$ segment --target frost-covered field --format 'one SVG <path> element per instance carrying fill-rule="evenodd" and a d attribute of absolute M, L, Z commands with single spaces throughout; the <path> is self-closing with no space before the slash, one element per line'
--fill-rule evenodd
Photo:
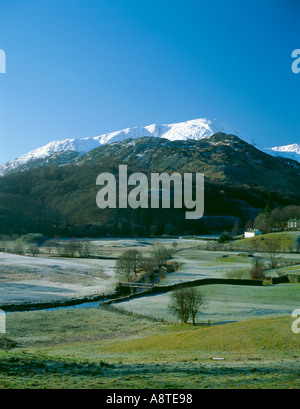
<path fill-rule="evenodd" d="M 97 259 L 90 259 L 51 257 L 41 255 L 37 257 L 24 256 L 0 252 L 0 305 L 30 302 L 46 302 L 74 298 L 78 298 L 89 295 L 94 295 L 113 290 L 116 283 L 115 268 L 115 260 Z M 100 256 L 116 258 L 124 251 L 131 248 L 142 250 L 144 255 L 150 254 L 151 246 L 156 243 L 162 243 L 169 247 L 176 241 L 181 248 L 186 248 L 200 244 L 197 240 L 161 239 L 148 239 L 114 238 L 112 239 L 93 239 L 92 243 Z"/>
<path fill-rule="evenodd" d="M 115 283 L 114 260 L 76 259 L 71 259 L 21 256 L 7 253 L 0 253 L 0 305 L 15 303 L 45 301 L 53 301 L 62 299 L 73 298 L 100 293 L 111 290 Z M 87 271 L 88 275 L 83 274 Z"/>
<path fill-rule="evenodd" d="M 142 251 L 144 255 L 150 256 L 151 247 L 156 244 L 161 244 L 169 248 L 173 248 L 173 244 L 176 243 L 177 246 L 176 249 L 183 249 L 197 246 L 201 243 L 205 243 L 208 241 L 204 237 L 200 240 L 195 239 L 177 238 L 118 238 L 106 239 L 108 238 L 100 239 L 91 239 L 91 244 L 95 247 L 97 255 L 108 257 L 117 257 L 124 251 L 133 248 Z"/>
<path fill-rule="evenodd" d="M 195 248 L 181 251 L 175 254 L 174 257 L 177 261 L 181 263 L 181 268 L 177 271 L 169 275 L 163 280 L 162 285 L 170 285 L 187 281 L 209 278 L 227 278 L 227 272 L 231 272 L 235 270 L 246 269 L 250 269 L 252 260 L 248 257 L 239 256 L 238 252 L 230 252 L 207 251 Z"/>
<path fill-rule="evenodd" d="M 88 295 L 94 295 L 113 290 L 116 283 L 115 268 L 115 260 L 124 250 L 135 248 L 143 251 L 143 255 L 150 254 L 151 246 L 156 243 L 162 243 L 169 247 L 176 241 L 181 248 L 187 248 L 200 243 L 196 240 L 156 239 L 112 238 L 114 239 L 93 239 L 92 243 L 98 255 L 112 258 L 111 260 L 99 259 L 90 259 L 51 257 L 41 254 L 37 257 L 23 256 L 6 253 L 0 253 L 0 305 L 28 302 L 44 302 L 73 298 L 79 298 Z"/>
<path fill-rule="evenodd" d="M 23 256 L 6 253 L 0 253 L 0 305 L 28 302 L 47 302 L 99 294 L 112 291 L 118 281 L 115 272 L 115 259 L 126 250 L 134 248 L 142 251 L 144 257 L 148 257 L 151 253 L 152 246 L 157 243 L 163 244 L 174 251 L 173 257 L 182 264 L 179 270 L 166 276 L 160 285 L 168 285 L 212 277 L 217 278 L 227 278 L 227 274 L 239 270 L 249 271 L 253 259 L 246 254 L 237 252 L 208 251 L 202 249 L 211 237 L 200 237 L 196 239 L 190 238 L 181 238 L 177 239 L 171 238 L 115 238 L 95 239 L 91 240 L 96 255 L 103 256 L 103 259 L 90 259 L 51 257 L 42 254 L 38 257 Z M 166 315 L 166 307 L 161 308 L 159 303 L 148 308 L 147 299 L 132 300 L 130 305 L 137 306 L 138 314 L 154 310 L 155 316 Z M 295 261 L 300 256 L 296 254 L 284 254 L 282 259 Z M 216 303 L 216 311 L 222 311 L 223 306 Z M 160 295 L 157 299 L 165 300 L 168 295 Z M 218 316 L 214 317 L 215 312 L 211 312 L 212 319 L 220 320 Z M 293 272 L 297 272 L 293 266 Z M 242 310 L 238 308 L 238 313 Z M 108 257 L 112 259 L 104 259 Z"/>
<path fill-rule="evenodd" d="M 257 317 L 271 317 L 288 315 L 290 316 L 295 309 L 299 307 L 299 286 L 294 284 L 280 284 L 282 285 L 258 287 L 254 286 L 226 285 L 209 285 L 197 288 L 204 292 L 207 302 L 207 306 L 198 316 L 198 322 L 206 324 L 209 320 L 213 323 L 222 323 L 234 321 L 241 321 Z M 137 314 L 145 315 L 172 322 L 177 322 L 176 318 L 172 315 L 168 307 L 170 300 L 170 293 L 156 295 L 143 297 L 117 303 L 114 304 L 117 308 Z"/>

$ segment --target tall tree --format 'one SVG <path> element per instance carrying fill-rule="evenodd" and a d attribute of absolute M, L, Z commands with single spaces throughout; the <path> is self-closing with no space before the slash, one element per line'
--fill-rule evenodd
<path fill-rule="evenodd" d="M 190 288 L 182 287 L 175 290 L 171 293 L 171 299 L 169 304 L 169 308 L 174 315 L 183 323 L 188 323 L 189 319 L 191 318 L 194 326 L 196 323 L 196 317 L 199 312 L 201 308 L 205 308 L 206 304 L 206 298 L 203 292 L 193 287 Z"/>
<path fill-rule="evenodd" d="M 116 271 L 120 278 L 125 278 L 128 282 L 131 281 L 133 274 L 136 278 L 138 272 L 141 267 L 142 258 L 142 254 L 140 251 L 136 250 L 127 250 L 119 257 L 116 263 Z"/>

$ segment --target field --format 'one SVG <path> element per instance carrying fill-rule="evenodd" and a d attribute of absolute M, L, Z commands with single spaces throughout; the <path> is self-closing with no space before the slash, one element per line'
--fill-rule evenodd
<path fill-rule="evenodd" d="M 279 241 L 281 250 L 288 251 L 295 246 L 300 243 L 299 240 L 299 232 L 284 232 L 282 233 L 271 233 L 258 236 L 252 238 L 242 239 L 235 242 L 234 246 L 240 247 L 241 249 L 246 248 L 254 248 L 258 244 L 264 247 L 269 238 L 274 238 Z"/>
<path fill-rule="evenodd" d="M 114 389 L 137 388 L 299 388 L 299 336 L 291 332 L 291 317 L 283 317 L 251 320 L 244 322 L 201 328 L 184 325 L 175 325 L 117 312 L 111 309 L 83 308 L 77 309 L 9 314 L 7 318 L 9 330 L 7 336 L 13 339 L 19 344 L 18 348 L 1 352 L 0 383 L 2 388 L 110 388 Z M 223 358 L 223 361 L 212 361 L 214 357 Z"/>
<path fill-rule="evenodd" d="M 146 388 L 160 389 L 241 388 L 299 388 L 300 336 L 292 331 L 292 312 L 300 307 L 299 284 L 285 284 L 256 286 L 234 285 L 207 285 L 199 287 L 205 294 L 208 306 L 197 316 L 197 325 L 179 323 L 169 309 L 170 293 L 139 297 L 107 306 L 97 306 L 36 311 L 6 314 L 6 334 L 0 334 L 0 388 L 81 388 L 137 389 Z M 125 249 L 138 248 L 150 255 L 151 245 L 158 240 L 127 239 L 113 240 L 94 240 L 94 245 L 102 256 L 111 259 L 91 259 L 48 257 L 44 254 L 37 257 L 19 256 L 0 252 L 0 304 L 19 303 L 26 301 L 67 299 L 103 291 L 110 291 L 116 283 L 113 257 L 118 257 Z M 202 248 L 206 242 L 205 238 L 179 240 L 172 256 L 182 264 L 179 270 L 167 275 L 159 285 L 167 285 L 211 277 L 216 278 L 226 278 L 228 272 L 251 269 L 253 253 L 232 251 L 209 251 Z M 287 273 L 298 275 L 300 262 L 298 254 L 282 253 L 284 264 L 280 269 Z M 171 248 L 174 240 L 162 239 L 163 243 Z M 267 263 L 267 255 L 261 254 Z M 87 269 L 89 274 L 83 274 Z"/>
<path fill-rule="evenodd" d="M 293 284 L 282 284 L 274 286 L 265 286 L 259 287 L 235 285 L 210 285 L 199 287 L 204 293 L 207 300 L 207 308 L 199 314 L 198 319 L 199 323 L 206 323 L 210 321 L 217 324 L 235 321 L 242 321 L 253 318 L 266 317 L 271 317 L 285 315 L 291 315 L 292 311 L 300 304 L 300 286 Z M 166 293 L 134 299 L 114 304 L 116 308 L 127 311 L 173 322 L 177 322 L 175 317 L 171 313 L 168 307 L 170 300 L 170 293 Z"/>
<path fill-rule="evenodd" d="M 37 257 L 33 257 L 0 252 L 0 305 L 25 303 L 30 302 L 48 302 L 80 298 L 85 296 L 112 292 L 116 285 L 115 268 L 115 259 L 126 250 L 132 248 L 142 250 L 145 255 L 149 253 L 153 242 L 161 242 L 170 247 L 174 240 L 168 239 L 154 240 L 120 239 L 118 240 L 93 240 L 92 243 L 96 254 L 104 259 L 92 259 L 70 258 L 47 256 L 47 253 L 42 253 Z M 180 248 L 189 247 L 194 244 L 192 240 L 186 240 L 180 244 Z"/>
<path fill-rule="evenodd" d="M 174 325 L 118 312 L 111 309 L 83 308 L 78 309 L 8 314 L 8 337 L 13 339 L 20 345 L 16 348 L 1 352 L 0 383 L 1 388 L 109 388 L 113 389 L 136 388 L 270 388 L 299 388 L 299 337 L 291 331 L 291 317 L 282 317 L 250 320 L 243 322 L 207 327 L 192 327 L 188 325 Z M 221 361 L 213 361 L 215 357 L 225 359 Z"/>
<path fill-rule="evenodd" d="M 14 254 L 0 253 L 0 304 L 18 304 L 28 302 L 54 301 L 79 297 L 111 290 L 115 286 L 114 260 L 100 260 L 67 259 L 59 258 L 19 256 Z M 88 276 L 83 275 L 85 271 L 88 271 Z"/>

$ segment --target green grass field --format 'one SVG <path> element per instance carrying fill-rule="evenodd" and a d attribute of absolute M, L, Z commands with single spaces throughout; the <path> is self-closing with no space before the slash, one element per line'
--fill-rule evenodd
<path fill-rule="evenodd" d="M 239 247 L 242 249 L 255 249 L 258 245 L 262 247 L 262 250 L 265 246 L 265 243 L 270 239 L 275 239 L 280 243 L 280 247 L 282 251 L 289 250 L 295 247 L 299 242 L 300 232 L 282 232 L 280 233 L 271 233 L 258 236 L 251 238 L 244 239 L 238 240 L 233 243 L 235 247 Z"/>
<path fill-rule="evenodd" d="M 300 284 L 281 284 L 272 286 L 260 286 L 222 285 L 210 285 L 197 287 L 205 294 L 207 301 L 207 307 L 198 316 L 198 322 L 207 323 L 209 319 L 213 323 L 220 323 L 236 321 L 241 321 L 254 318 L 278 316 L 283 315 L 290 315 L 292 311 L 300 307 Z M 163 293 L 121 302 L 115 304 L 116 308 L 120 308 L 129 312 L 145 315 L 159 319 L 163 319 L 172 322 L 176 322 L 176 318 L 171 313 L 168 307 L 170 300 L 170 293 Z"/>
<path fill-rule="evenodd" d="M 288 316 L 263 319 L 253 319 L 248 321 L 208 327 L 170 324 L 119 312 L 111 309 L 84 308 L 66 310 L 7 314 L 7 337 L 17 342 L 18 346 L 12 349 L 0 349 L 0 388 L 72 388 L 83 389 L 100 388 L 123 389 L 131 388 L 136 389 L 145 388 L 162 389 L 192 388 L 299 388 L 300 336 L 291 331 L 292 318 Z M 213 361 L 215 357 L 224 358 L 224 361 Z"/>

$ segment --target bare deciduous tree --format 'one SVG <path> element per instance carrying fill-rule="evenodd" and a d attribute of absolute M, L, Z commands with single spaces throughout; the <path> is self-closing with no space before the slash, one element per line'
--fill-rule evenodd
<path fill-rule="evenodd" d="M 183 323 L 187 323 L 190 317 L 190 309 L 188 304 L 188 300 L 186 296 L 186 288 L 181 288 L 174 290 L 171 294 L 171 299 L 170 301 L 169 308 L 174 315 Z"/>
<path fill-rule="evenodd" d="M 18 240 L 16 240 L 13 244 L 13 253 L 20 255 L 24 254 L 24 244 Z"/>
<path fill-rule="evenodd" d="M 136 250 L 127 250 L 119 257 L 116 263 L 116 271 L 118 275 L 122 278 L 124 277 L 128 282 L 131 281 L 132 276 L 135 275 L 137 278 L 137 274 L 140 268 L 141 268 L 142 254 L 140 251 Z"/>
<path fill-rule="evenodd" d="M 39 254 L 40 251 L 38 246 L 35 244 L 33 243 L 29 245 L 27 249 L 27 251 L 33 256 L 31 257 L 35 257 L 38 253 Z"/>
<path fill-rule="evenodd" d="M 279 262 L 280 256 L 279 252 L 281 247 L 280 242 L 277 238 L 270 238 L 266 240 L 265 245 L 266 252 L 270 260 L 270 268 L 274 269 L 277 268 Z"/>
<path fill-rule="evenodd" d="M 188 304 L 190 309 L 190 313 L 192 320 L 194 326 L 196 323 L 196 317 L 200 310 L 200 309 L 204 309 L 206 305 L 206 299 L 204 293 L 198 289 L 194 288 L 187 288 L 187 292 L 186 296 L 188 300 Z"/>
<path fill-rule="evenodd" d="M 252 279 L 258 279 L 260 280 L 264 278 L 265 265 L 264 264 L 263 260 L 260 258 L 256 257 L 253 261 L 253 263 L 250 273 Z"/>
<path fill-rule="evenodd" d="M 63 246 L 61 249 L 62 256 L 73 258 L 75 256 L 79 249 L 79 241 L 73 238 L 72 239 L 67 241 Z"/>
<path fill-rule="evenodd" d="M 2 234 L 1 236 L 0 234 L 0 251 L 4 252 L 6 251 L 8 242 L 12 239 L 7 235 Z"/>
<path fill-rule="evenodd" d="M 171 255 L 171 250 L 170 250 L 163 245 L 159 244 L 155 244 L 153 247 L 152 252 L 152 257 L 155 261 L 156 265 L 159 266 L 164 265 L 168 259 Z"/>
<path fill-rule="evenodd" d="M 196 323 L 196 317 L 199 312 L 201 308 L 205 308 L 206 304 L 206 299 L 204 293 L 194 287 L 190 288 L 182 287 L 175 290 L 171 293 L 171 298 L 169 308 L 176 317 L 183 323 L 188 323 L 189 319 L 191 318 L 194 326 Z"/>
<path fill-rule="evenodd" d="M 93 246 L 89 238 L 84 238 L 80 243 L 80 249 L 79 247 L 80 256 L 86 258 L 90 257 L 92 252 Z"/>
<path fill-rule="evenodd" d="M 145 273 L 149 275 L 152 274 L 155 268 L 155 260 L 154 262 L 153 258 L 149 257 L 150 258 L 143 258 L 141 261 L 140 266 L 143 271 L 145 271 Z"/>

